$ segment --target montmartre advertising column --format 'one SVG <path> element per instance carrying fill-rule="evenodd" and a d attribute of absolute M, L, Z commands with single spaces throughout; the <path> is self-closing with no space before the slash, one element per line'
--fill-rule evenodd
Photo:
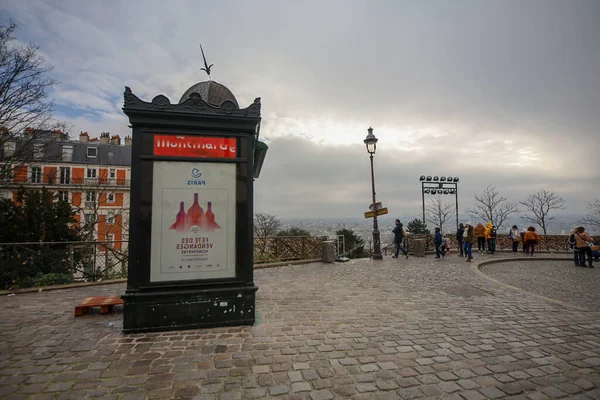
<path fill-rule="evenodd" d="M 260 97 L 246 109 L 240 109 L 234 96 L 225 86 L 213 81 L 197 83 L 186 91 L 178 104 L 172 104 L 164 95 L 158 95 L 150 102 L 141 101 L 128 87 L 125 91 L 123 112 L 129 117 L 133 132 L 131 180 L 129 265 L 127 290 L 124 296 L 124 332 L 157 331 L 233 325 L 253 324 L 255 317 L 255 294 L 258 288 L 253 282 L 253 181 L 262 158 L 255 153 L 267 145 L 257 142 L 260 124 Z"/>

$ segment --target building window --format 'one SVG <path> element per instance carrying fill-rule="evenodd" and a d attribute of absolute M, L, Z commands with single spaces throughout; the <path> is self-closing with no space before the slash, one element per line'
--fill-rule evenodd
<path fill-rule="evenodd" d="M 10 199 L 12 198 L 11 193 L 10 191 L 0 191 L 0 199 Z"/>
<path fill-rule="evenodd" d="M 86 206 L 92 208 L 96 206 L 96 192 L 94 191 L 89 191 L 87 192 L 86 193 Z"/>
<path fill-rule="evenodd" d="M 44 144 L 42 143 L 34 143 L 33 148 L 33 159 L 37 160 L 41 160 L 43 158 L 44 152 Z"/>
<path fill-rule="evenodd" d="M 115 221 L 115 216 L 114 211 L 109 211 L 106 217 L 106 223 L 110 225 L 113 225 Z"/>
<path fill-rule="evenodd" d="M 70 184 L 70 167 L 60 167 L 60 184 Z"/>
<path fill-rule="evenodd" d="M 13 156 L 16 150 L 16 143 L 11 141 L 9 141 L 4 143 L 4 157 L 8 157 Z"/>
<path fill-rule="evenodd" d="M 112 168 L 110 169 L 109 170 L 109 178 L 111 179 L 115 179 L 116 177 L 116 169 Z"/>
<path fill-rule="evenodd" d="M 97 147 L 87 147 L 87 157 L 90 158 L 96 158 L 97 156 Z"/>
<path fill-rule="evenodd" d="M 69 192 L 67 191 L 59 191 L 58 194 L 58 199 L 60 200 L 67 201 L 68 203 L 69 199 L 69 195 L 68 197 Z"/>
<path fill-rule="evenodd" d="M 95 168 L 88 168 L 87 171 L 87 178 L 96 178 L 97 176 L 97 169 Z"/>
<path fill-rule="evenodd" d="M 116 202 L 115 201 L 115 194 L 113 193 L 109 193 L 107 196 L 107 202 L 112 203 Z"/>
<path fill-rule="evenodd" d="M 72 161 L 73 153 L 73 146 L 62 146 L 62 160 L 65 161 Z"/>
<path fill-rule="evenodd" d="M 84 213 L 85 229 L 90 231 L 95 222 L 95 214 L 87 213 L 85 215 Z"/>
<path fill-rule="evenodd" d="M 1 165 L 0 168 L 0 180 L 7 180 L 11 178 L 11 166 L 9 165 Z"/>
<path fill-rule="evenodd" d="M 41 183 L 42 179 L 42 171 L 41 167 L 37 166 L 33 166 L 35 167 L 31 167 L 31 182 L 34 183 Z"/>
<path fill-rule="evenodd" d="M 114 246 L 114 234 L 107 234 L 106 237 L 106 246 L 109 248 L 113 248 Z"/>

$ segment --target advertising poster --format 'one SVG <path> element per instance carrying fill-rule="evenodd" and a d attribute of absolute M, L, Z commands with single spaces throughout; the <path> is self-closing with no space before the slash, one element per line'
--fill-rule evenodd
<path fill-rule="evenodd" d="M 235 163 L 209 163 L 187 162 L 155 161 L 154 165 L 151 264 L 151 282 L 191 280 L 235 277 L 235 225 L 236 176 Z"/>

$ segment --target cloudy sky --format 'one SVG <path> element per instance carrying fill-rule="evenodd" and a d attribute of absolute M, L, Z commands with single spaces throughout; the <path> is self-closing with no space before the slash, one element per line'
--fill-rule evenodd
<path fill-rule="evenodd" d="M 460 176 L 460 209 L 473 205 L 473 195 L 491 184 L 512 201 L 524 200 L 528 193 L 546 188 L 565 198 L 568 213 L 583 213 L 587 202 L 600 196 L 599 132 L 600 128 L 600 11 L 599 1 L 300 1 L 67 1 L 0 0 L 0 24 L 15 20 L 18 40 L 37 44 L 60 83 L 51 94 L 57 105 L 57 117 L 74 123 L 73 132 L 86 131 L 96 137 L 102 130 L 127 135 L 127 120 L 121 111 L 124 85 L 148 101 L 161 92 L 175 103 L 189 86 L 205 79 L 198 45 L 201 41 L 210 63 L 214 63 L 212 78 L 230 88 L 244 108 L 260 95 L 263 106 L 262 137 L 270 147 L 260 179 L 256 181 L 255 209 L 282 217 L 360 217 L 371 201 L 369 160 L 363 142 L 370 125 L 379 139 L 375 162 L 377 198 L 395 215 L 419 215 L 421 206 L 420 174 Z"/>

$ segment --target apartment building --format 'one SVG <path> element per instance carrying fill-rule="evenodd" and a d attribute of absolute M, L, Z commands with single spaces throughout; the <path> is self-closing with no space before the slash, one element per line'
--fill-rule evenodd
<path fill-rule="evenodd" d="M 87 132 L 82 132 L 79 136 L 79 140 L 69 140 L 67 136 L 59 131 L 51 131 L 35 132 L 31 131 L 19 136 L 3 138 L 0 150 L 3 163 L 0 167 L 0 197 L 15 199 L 19 188 L 33 189 L 45 187 L 72 204 L 78 220 L 91 240 L 106 242 L 118 251 L 125 246 L 120 242 L 128 240 L 129 203 L 131 164 L 131 137 L 126 137 L 122 145 L 120 136 L 102 132 L 99 138 L 90 138 Z"/>

